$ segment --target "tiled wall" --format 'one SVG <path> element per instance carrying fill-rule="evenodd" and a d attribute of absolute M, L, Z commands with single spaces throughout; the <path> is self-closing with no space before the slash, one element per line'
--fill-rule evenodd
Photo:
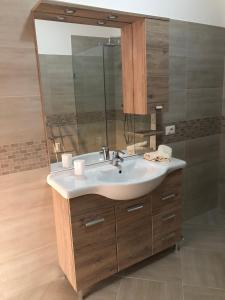
<path fill-rule="evenodd" d="M 166 138 L 166 142 L 171 143 L 174 149 L 174 155 L 187 160 L 188 166 L 185 172 L 184 189 L 184 198 L 183 207 L 185 219 L 217 206 L 218 194 L 219 157 L 220 143 L 220 129 L 223 84 L 224 72 L 225 40 L 225 29 L 216 27 L 172 20 L 170 23 L 170 87 L 169 112 L 164 114 L 164 124 L 176 124 L 177 130 L 177 134 L 170 138 Z"/>
<path fill-rule="evenodd" d="M 0 14 L 0 166 L 1 173 L 0 180 L 0 299 L 19 299 L 21 294 L 25 291 L 30 291 L 36 287 L 46 283 L 46 284 L 63 275 L 58 268 L 57 259 L 54 223 L 52 208 L 51 192 L 46 183 L 46 177 L 49 171 L 47 164 L 47 158 L 44 129 L 42 119 L 40 97 L 31 19 L 29 18 L 30 10 L 37 0 L 16 0 L 12 1 L 2 0 Z M 2 175 L 9 172 L 13 174 Z"/>
<path fill-rule="evenodd" d="M 32 295 L 32 289 L 43 284 L 46 284 L 63 275 L 58 268 L 56 250 L 54 225 L 50 190 L 46 183 L 46 177 L 50 169 L 43 166 L 47 164 L 43 142 L 45 138 L 41 114 L 41 107 L 31 20 L 29 18 L 30 11 L 36 0 L 21 0 L 7 1 L 1 1 L 0 21 L 0 148 L 5 150 L 1 154 L 3 164 L 10 159 L 9 165 L 11 174 L 0 176 L 0 299 L 17 299 L 26 291 Z M 221 63 L 224 52 L 224 29 L 172 21 L 171 26 L 171 71 L 171 75 L 170 112 L 164 117 L 167 123 L 209 118 L 220 116 Z M 187 217 L 212 207 L 216 205 L 217 186 L 219 142 L 220 138 L 218 133 L 208 135 L 193 139 L 189 137 L 173 144 L 177 156 L 186 159 L 189 165 L 186 172 L 184 188 L 185 192 L 184 207 Z M 32 155 L 26 155 L 28 163 L 25 169 L 26 161 L 16 168 L 17 162 L 13 160 L 14 154 L 18 159 L 21 152 L 20 148 Z M 225 153 L 221 151 L 222 158 Z"/>

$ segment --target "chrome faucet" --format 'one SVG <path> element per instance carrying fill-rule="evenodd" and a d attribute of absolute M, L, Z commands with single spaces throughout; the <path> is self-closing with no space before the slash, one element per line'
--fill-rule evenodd
<path fill-rule="evenodd" d="M 103 156 L 104 161 L 110 160 L 110 155 L 109 148 L 106 146 L 102 146 L 101 150 L 100 150 L 99 154 Z"/>
<path fill-rule="evenodd" d="M 121 165 L 118 163 L 121 163 L 125 160 L 118 154 L 122 153 L 120 154 L 125 154 L 123 151 L 119 150 L 118 151 L 114 151 L 112 154 L 112 158 L 111 163 L 113 166 L 119 167 Z"/>

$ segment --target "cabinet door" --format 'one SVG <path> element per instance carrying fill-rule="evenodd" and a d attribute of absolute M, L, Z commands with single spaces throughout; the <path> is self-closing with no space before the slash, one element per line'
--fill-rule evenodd
<path fill-rule="evenodd" d="M 101 209 L 78 216 L 72 217 L 72 232 L 74 244 L 75 264 L 77 285 L 79 289 L 83 289 L 96 283 L 103 279 L 108 277 L 117 272 L 116 243 L 116 232 L 115 213 L 114 208 L 110 208 L 106 209 Z"/>
<path fill-rule="evenodd" d="M 117 249 L 118 269 L 121 270 L 138 262 L 152 255 L 152 230 L 151 209 L 151 205 L 149 199 L 130 201 L 120 205 L 116 206 L 116 218 L 117 226 L 116 224 L 117 232 Z"/>
<path fill-rule="evenodd" d="M 105 243 L 111 243 L 111 244 L 115 243 L 116 238 L 115 233 L 115 217 L 114 208 L 110 208 L 106 209 L 99 209 L 92 212 L 87 213 L 83 215 L 72 218 L 72 232 L 74 243 L 74 248 L 78 250 L 86 247 L 90 248 L 93 246 L 101 246 Z"/>
<path fill-rule="evenodd" d="M 167 109 L 169 98 L 169 22 L 166 20 L 162 20 L 146 19 L 146 43 L 147 51 L 146 49 L 147 73 L 147 86 L 148 110 L 152 110 L 156 105 L 163 105 L 164 111 Z"/>

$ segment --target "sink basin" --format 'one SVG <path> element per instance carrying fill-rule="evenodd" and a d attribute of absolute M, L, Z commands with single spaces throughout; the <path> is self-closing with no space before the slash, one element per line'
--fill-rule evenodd
<path fill-rule="evenodd" d="M 127 200 L 137 198 L 145 195 L 150 192 L 154 189 L 162 182 L 165 177 L 168 169 L 160 165 L 151 165 L 151 163 L 146 161 L 142 159 L 137 159 L 133 161 L 126 161 L 121 164 L 121 168 L 115 167 L 111 165 L 105 166 L 101 168 L 97 171 L 97 180 L 102 183 L 99 189 L 99 194 L 103 195 L 109 198 L 119 200 Z"/>
<path fill-rule="evenodd" d="M 86 167 L 85 176 L 81 177 L 75 176 L 73 170 L 67 170 L 54 173 L 48 175 L 47 180 L 48 184 L 54 188 L 64 198 L 69 199 L 88 194 L 98 194 L 114 200 L 131 200 L 146 195 L 157 187 L 164 179 L 168 172 L 178 169 L 184 168 L 186 164 L 184 161 L 172 158 L 172 160 L 166 163 L 150 162 L 145 160 L 140 156 L 133 158 L 125 159 L 120 168 L 114 166 L 108 163 L 103 163 Z"/>

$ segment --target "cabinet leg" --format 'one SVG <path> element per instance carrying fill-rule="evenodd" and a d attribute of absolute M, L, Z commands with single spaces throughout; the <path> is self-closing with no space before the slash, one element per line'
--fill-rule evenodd
<path fill-rule="evenodd" d="M 78 291 L 77 293 L 78 297 L 77 300 L 83 300 L 83 298 L 84 300 L 83 293 L 82 291 Z"/>
<path fill-rule="evenodd" d="M 182 243 L 184 242 L 184 237 L 182 236 L 181 240 L 176 243 L 175 247 L 176 251 L 180 251 Z"/>
<path fill-rule="evenodd" d="M 176 252 L 180 251 L 181 245 L 180 247 L 180 242 L 177 242 L 175 246 L 175 248 Z"/>

